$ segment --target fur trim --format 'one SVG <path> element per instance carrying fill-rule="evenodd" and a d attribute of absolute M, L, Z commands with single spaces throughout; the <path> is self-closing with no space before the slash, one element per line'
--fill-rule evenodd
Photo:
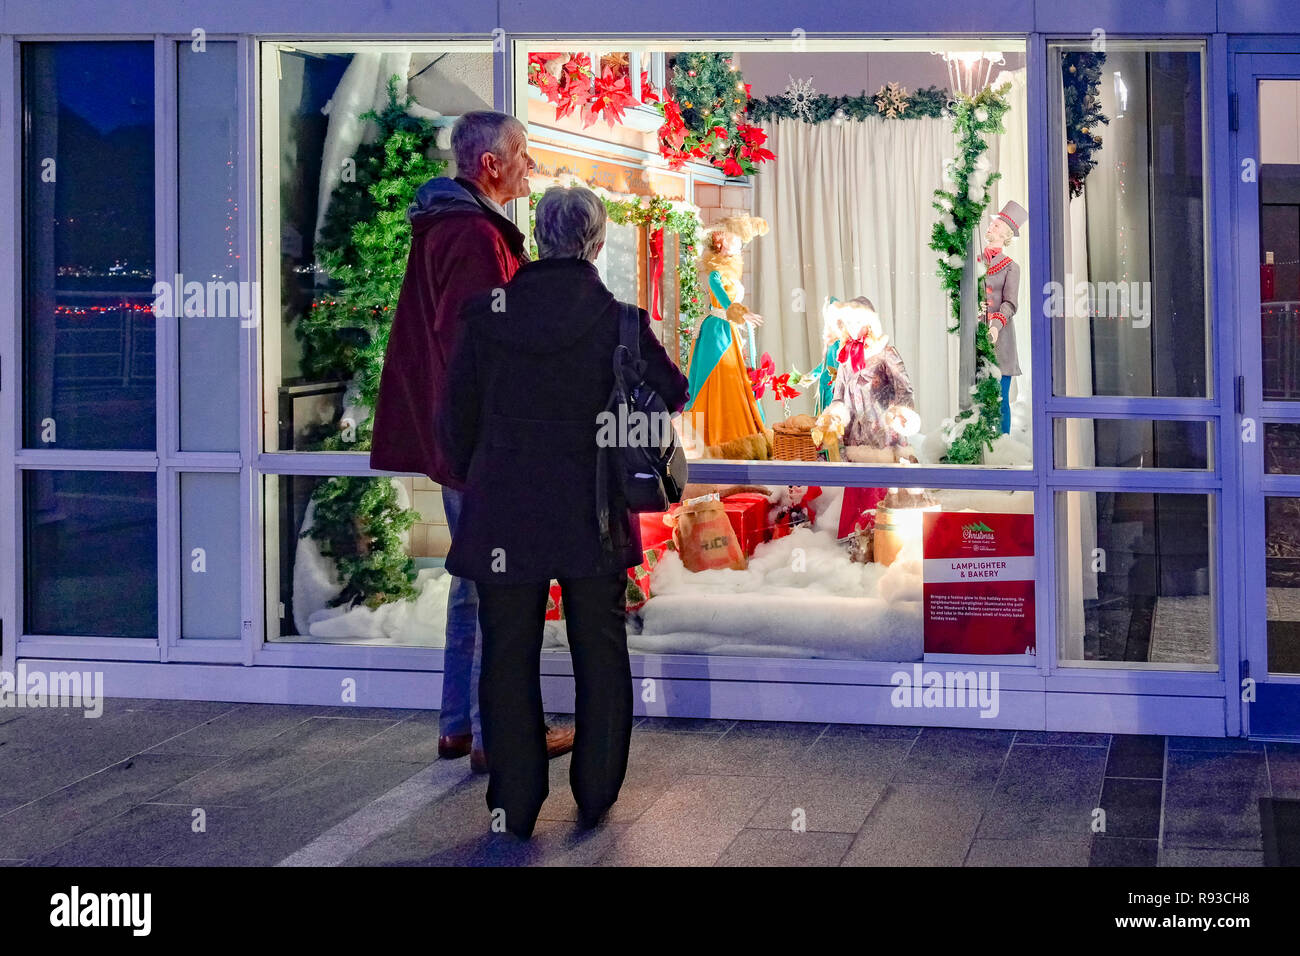
<path fill-rule="evenodd" d="M 773 434 L 769 428 L 762 433 L 755 433 L 707 447 L 705 454 L 706 458 L 738 460 L 767 460 L 771 459 Z"/>

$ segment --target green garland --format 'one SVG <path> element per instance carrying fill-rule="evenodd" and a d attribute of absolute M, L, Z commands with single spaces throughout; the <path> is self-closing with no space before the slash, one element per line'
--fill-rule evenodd
<path fill-rule="evenodd" d="M 747 115 L 756 122 L 768 119 L 798 119 L 815 124 L 833 120 L 838 110 L 843 112 L 843 118 L 849 120 L 863 120 L 869 117 L 884 118 L 884 112 L 877 106 L 876 95 L 864 91 L 858 96 L 836 96 L 817 94 L 809 99 L 809 117 L 805 118 L 802 113 L 796 111 L 788 98 L 780 95 L 751 99 Z M 936 118 L 947 114 L 952 98 L 948 90 L 933 86 L 911 92 L 907 99 L 907 109 L 893 118 L 908 119 L 927 117 Z"/>
<path fill-rule="evenodd" d="M 679 293 L 679 313 L 678 320 L 680 360 L 683 367 L 688 363 L 692 338 L 699 322 L 708 310 L 707 298 L 699 279 L 695 264 L 701 239 L 702 225 L 698 216 L 690 210 L 674 207 L 670 200 L 654 195 L 647 203 L 640 200 L 620 200 L 602 197 L 609 220 L 619 225 L 631 225 L 655 230 L 662 229 L 677 234 L 679 239 L 678 287 Z M 532 192 L 529 197 L 531 256 L 536 257 L 536 246 L 531 237 L 535 226 L 535 207 L 543 192 Z"/>
<path fill-rule="evenodd" d="M 319 263 L 339 287 L 330 297 L 318 298 L 297 322 L 295 333 L 303 344 L 303 371 L 310 379 L 349 379 L 367 416 L 347 431 L 333 425 L 313 438 L 314 451 L 365 451 L 371 447 L 373 416 L 392 317 L 405 272 L 411 233 L 405 211 L 421 185 L 444 172 L 446 163 L 426 158 L 435 143 L 436 130 L 427 120 L 409 115 L 410 98 L 398 101 L 396 75 L 388 82 L 388 103 L 382 111 L 370 110 L 360 116 L 377 124 L 379 136 L 358 148 L 355 157 L 355 181 L 336 186 L 316 250 Z M 320 482 L 311 493 L 315 506 L 313 526 L 300 534 L 320 542 L 322 553 L 334 559 L 344 589 L 330 604 L 336 606 L 361 601 L 373 608 L 390 601 L 415 597 L 416 566 L 402 546 L 401 535 L 421 517 L 416 510 L 400 508 L 391 479 L 384 477 L 331 477 Z"/>
<path fill-rule="evenodd" d="M 1097 163 L 1092 154 L 1101 147 L 1100 125 L 1109 124 L 1109 119 L 1100 109 L 1100 90 L 1102 67 L 1106 60 L 1105 52 L 1072 51 L 1062 53 L 1062 69 L 1067 147 L 1067 160 L 1070 194 L 1073 199 L 1082 194 L 1085 180 Z"/>
<path fill-rule="evenodd" d="M 931 248 L 940 254 L 937 271 L 950 303 L 951 332 L 959 332 L 961 282 L 973 233 L 978 228 L 989 203 L 989 188 L 1001 175 L 990 171 L 983 155 L 988 149 L 987 136 L 1005 132 L 1002 120 L 1009 107 L 1005 97 L 1011 86 L 1005 83 L 997 89 L 986 88 L 973 97 L 959 96 L 951 111 L 957 140 L 958 155 L 944 176 L 952 185 L 951 189 L 936 189 L 933 206 L 941 215 L 932 228 Z M 942 461 L 955 464 L 978 464 L 1001 432 L 1001 395 L 999 378 L 992 373 L 997 364 L 986 325 L 981 321 L 976 328 L 976 378 L 971 408 L 957 415 L 945 431 L 950 449 Z M 984 302 L 984 282 L 982 273 L 977 282 L 978 301 Z"/>

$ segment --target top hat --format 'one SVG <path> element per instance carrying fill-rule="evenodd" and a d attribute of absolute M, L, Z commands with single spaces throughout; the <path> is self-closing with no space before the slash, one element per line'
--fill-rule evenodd
<path fill-rule="evenodd" d="M 1008 201 L 997 215 L 997 218 L 1009 224 L 1015 236 L 1019 237 L 1021 229 L 1027 221 L 1028 214 L 1026 209 L 1015 201 Z"/>

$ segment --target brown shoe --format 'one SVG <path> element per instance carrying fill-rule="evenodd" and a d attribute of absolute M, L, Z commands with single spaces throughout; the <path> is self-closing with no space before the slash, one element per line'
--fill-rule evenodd
<path fill-rule="evenodd" d="M 574 730 L 570 728 L 548 728 L 546 733 L 547 751 L 548 759 L 553 759 L 571 751 L 574 744 Z"/>
<path fill-rule="evenodd" d="M 547 755 L 550 760 L 572 751 L 574 738 L 574 730 L 565 728 L 547 728 L 546 733 Z M 470 763 L 471 771 L 476 774 L 483 774 L 488 772 L 488 766 L 485 751 L 475 746 L 470 753 Z"/>
<path fill-rule="evenodd" d="M 470 753 L 473 740 L 471 733 L 440 736 L 438 740 L 438 754 L 439 758 L 448 760 L 461 758 Z"/>

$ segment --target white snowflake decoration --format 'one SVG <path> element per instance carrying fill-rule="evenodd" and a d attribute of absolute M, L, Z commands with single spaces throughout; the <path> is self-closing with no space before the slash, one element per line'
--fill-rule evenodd
<path fill-rule="evenodd" d="M 793 76 L 788 75 L 789 82 L 783 94 L 790 104 L 793 111 L 798 117 L 806 122 L 811 122 L 812 99 L 816 96 L 816 91 L 812 84 L 812 77 L 796 80 Z"/>
<path fill-rule="evenodd" d="M 879 112 L 892 119 L 901 116 L 905 111 L 908 105 L 908 90 L 893 81 L 879 88 L 874 100 Z"/>

